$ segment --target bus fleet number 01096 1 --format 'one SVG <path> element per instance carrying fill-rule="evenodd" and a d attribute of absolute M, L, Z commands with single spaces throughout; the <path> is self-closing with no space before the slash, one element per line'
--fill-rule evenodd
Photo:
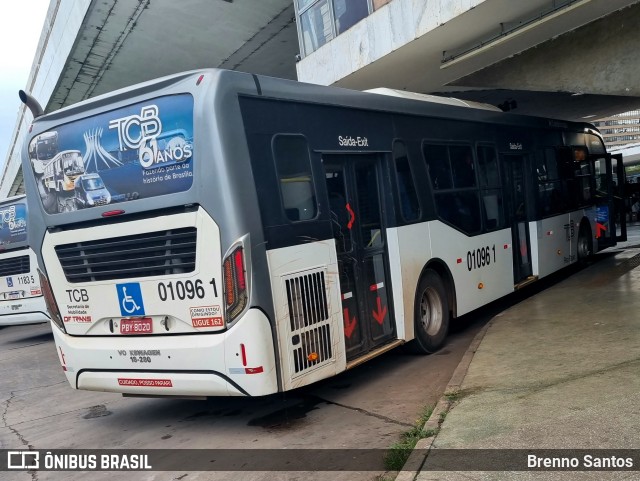
<path fill-rule="evenodd" d="M 488 266 L 493 262 L 496 263 L 496 248 L 494 244 L 492 247 L 487 246 L 473 250 L 467 252 L 467 267 L 469 271 L 483 267 Z"/>

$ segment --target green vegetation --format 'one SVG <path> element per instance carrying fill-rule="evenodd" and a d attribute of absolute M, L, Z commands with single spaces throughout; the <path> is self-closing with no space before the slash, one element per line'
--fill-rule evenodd
<path fill-rule="evenodd" d="M 439 424 L 442 424 L 443 420 L 444 421 L 447 414 L 447 413 L 448 412 L 444 411 L 440 413 L 439 418 Z"/>
<path fill-rule="evenodd" d="M 446 399 L 450 402 L 452 403 L 459 400 L 462 396 L 462 391 L 458 390 L 456 391 L 452 391 L 445 394 Z"/>
<path fill-rule="evenodd" d="M 434 406 L 426 406 L 417 422 L 416 420 L 416 425 L 401 435 L 401 440 L 391 446 L 385 457 L 385 468 L 390 471 L 400 471 L 409 457 L 417 442 L 421 439 L 435 435 L 437 430 L 431 429 L 424 431 L 423 427 L 433 411 Z"/>

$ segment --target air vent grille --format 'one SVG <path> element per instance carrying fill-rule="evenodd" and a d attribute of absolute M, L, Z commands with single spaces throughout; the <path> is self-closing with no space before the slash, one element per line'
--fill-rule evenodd
<path fill-rule="evenodd" d="M 327 298 L 325 276 L 325 270 L 319 270 L 285 278 L 289 322 L 292 369 L 294 377 L 301 375 L 316 368 L 332 361 L 334 353 Z"/>
<path fill-rule="evenodd" d="M 74 283 L 181 274 L 195 271 L 197 231 L 195 227 L 188 227 L 113 238 L 59 245 L 55 249 L 67 281 Z"/>
<path fill-rule="evenodd" d="M 30 258 L 27 254 L 23 256 L 8 258 L 0 260 L 0 277 L 29 273 L 30 269 Z"/>

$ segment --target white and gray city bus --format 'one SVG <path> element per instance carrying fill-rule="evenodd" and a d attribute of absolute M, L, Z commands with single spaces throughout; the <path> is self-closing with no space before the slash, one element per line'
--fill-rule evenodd
<path fill-rule="evenodd" d="M 25 195 L 0 200 L 0 326 L 4 326 L 48 322 L 50 319 L 48 315 L 38 275 L 37 257 L 28 244 L 27 201 Z"/>
<path fill-rule="evenodd" d="M 612 162 L 597 131 L 591 125 L 505 114 L 497 111 L 311 85 L 231 71 L 203 70 L 166 77 L 88 100 L 37 118 L 23 152 L 23 165 L 38 253 L 41 257 L 59 357 L 72 387 L 138 395 L 191 396 L 262 395 L 296 388 L 337 374 L 405 342 L 422 352 L 434 352 L 444 344 L 450 318 L 461 316 L 617 242 Z M 80 150 L 87 174 L 98 174 L 109 193 L 111 203 L 60 212 L 51 193 L 38 187 L 38 176 L 28 155 L 30 145 L 56 131 L 60 150 Z"/>

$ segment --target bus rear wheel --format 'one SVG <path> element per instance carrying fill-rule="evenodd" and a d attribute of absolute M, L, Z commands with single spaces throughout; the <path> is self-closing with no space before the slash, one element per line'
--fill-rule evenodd
<path fill-rule="evenodd" d="M 449 319 L 449 309 L 445 287 L 441 277 L 433 270 L 427 269 L 423 274 L 418 286 L 414 314 L 415 339 L 412 344 L 412 350 L 418 353 L 429 354 L 435 352 L 443 345 L 448 331 Z"/>

